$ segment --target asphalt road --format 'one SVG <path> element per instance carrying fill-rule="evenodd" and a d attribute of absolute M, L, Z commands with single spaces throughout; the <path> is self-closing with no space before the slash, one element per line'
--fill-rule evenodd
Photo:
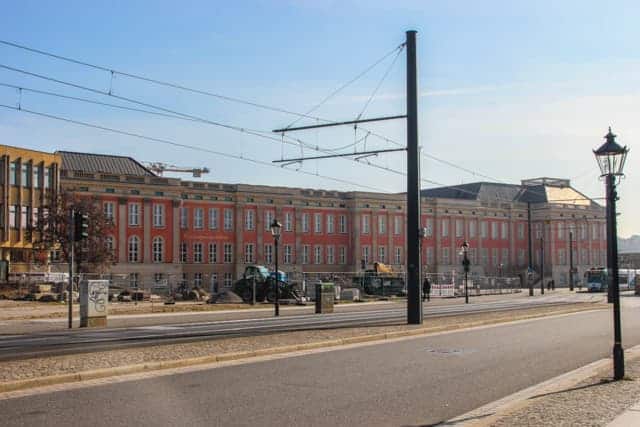
<path fill-rule="evenodd" d="M 406 308 L 391 305 L 367 310 L 318 315 L 300 315 L 275 318 L 258 318 L 209 322 L 159 325 L 127 328 L 81 329 L 19 335 L 8 335 L 0 336 L 0 360 L 8 360 L 36 356 L 63 354 L 104 350 L 154 344 L 163 344 L 208 339 L 215 339 L 277 332 L 357 326 L 389 325 L 406 323 Z M 562 304 L 582 300 L 574 295 L 534 297 L 470 304 L 430 306 L 425 309 L 425 318 L 510 310 Z"/>
<path fill-rule="evenodd" d="M 429 426 L 448 419 L 532 385 L 610 355 L 612 344 L 612 317 L 609 309 L 478 329 L 287 358 L 218 368 L 189 373 L 56 392 L 0 401 L 4 426 L 174 426 L 178 425 L 235 426 L 273 425 L 286 426 Z M 635 326 L 640 319 L 640 304 L 637 299 L 623 298 L 624 347 L 640 344 L 640 329 Z"/>

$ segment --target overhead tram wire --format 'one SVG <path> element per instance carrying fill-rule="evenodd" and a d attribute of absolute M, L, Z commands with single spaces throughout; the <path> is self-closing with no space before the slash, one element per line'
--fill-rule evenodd
<path fill-rule="evenodd" d="M 153 137 L 141 134 L 103 126 L 37 111 L 3 104 L 0 104 L 0 107 L 60 121 L 77 125 L 91 128 L 158 143 L 192 150 L 216 155 L 222 157 L 249 162 L 255 164 L 272 167 L 282 170 L 280 167 L 274 165 L 270 162 L 255 159 L 241 155 L 237 155 L 187 144 L 180 143 L 166 139 Z M 380 191 L 390 193 L 390 191 L 343 179 L 301 170 L 296 170 L 286 169 L 287 171 L 306 175 L 313 176 L 343 184 L 347 184 L 364 188 L 374 191 Z"/>
<path fill-rule="evenodd" d="M 138 74 L 122 71 L 112 67 L 108 67 L 95 64 L 66 56 L 61 55 L 12 42 L 5 40 L 0 40 L 0 44 L 23 50 L 70 63 L 109 73 L 112 77 L 115 74 L 127 77 L 133 79 L 188 92 L 216 98 L 227 101 L 246 105 L 265 110 L 287 114 L 296 116 L 300 118 L 308 118 L 330 123 L 335 123 L 335 121 L 311 115 L 310 113 L 305 114 L 285 109 L 212 92 L 193 88 L 179 84 L 156 79 Z M 383 135 L 361 127 L 362 129 L 367 131 L 370 135 L 381 139 L 381 140 L 401 146 L 403 145 Z M 381 62 L 396 51 L 404 47 L 404 42 L 385 55 L 379 60 L 374 63 L 374 66 Z M 434 156 L 423 154 L 437 161 L 447 162 Z M 466 168 L 453 166 L 459 169 L 467 171 Z M 105 95 L 111 95 L 108 93 L 103 93 L 100 90 L 98 93 Z M 489 177 L 479 173 L 475 173 L 475 175 Z M 347 147 L 353 146 L 353 144 L 349 144 Z"/>

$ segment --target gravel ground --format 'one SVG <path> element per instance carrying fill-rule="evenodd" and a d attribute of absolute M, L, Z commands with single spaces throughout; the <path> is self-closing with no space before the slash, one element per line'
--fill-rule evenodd
<path fill-rule="evenodd" d="M 633 360 L 626 360 L 625 371 L 628 379 L 616 382 L 611 380 L 611 367 L 583 381 L 572 388 L 532 399 L 532 403 L 504 417 L 489 426 L 494 427 L 528 426 L 545 427 L 571 426 L 590 427 L 596 427 L 605 426 L 623 412 L 637 403 L 640 398 L 640 357 Z"/>
<path fill-rule="evenodd" d="M 3 362 L 0 367 L 0 383 L 43 376 L 77 372 L 156 361 L 176 360 L 211 355 L 255 350 L 273 347 L 332 340 L 351 337 L 405 330 L 420 329 L 426 332 L 434 332 L 535 317 L 601 308 L 607 308 L 606 304 L 581 303 L 562 306 L 532 308 L 524 310 L 493 313 L 483 313 L 470 315 L 430 319 L 423 325 L 414 326 L 404 325 L 377 327 L 366 327 L 305 331 L 271 334 L 249 337 L 223 339 L 180 344 L 159 345 L 111 351 L 27 359 Z"/>

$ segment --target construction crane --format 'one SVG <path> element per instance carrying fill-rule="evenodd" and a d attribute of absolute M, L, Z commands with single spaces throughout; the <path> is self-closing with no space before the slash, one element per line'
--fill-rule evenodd
<path fill-rule="evenodd" d="M 191 173 L 194 178 L 199 178 L 203 174 L 209 173 L 211 171 L 205 167 L 200 168 L 188 167 L 181 167 L 174 165 L 161 162 L 145 162 L 148 168 L 159 176 L 162 176 L 164 172 Z"/>

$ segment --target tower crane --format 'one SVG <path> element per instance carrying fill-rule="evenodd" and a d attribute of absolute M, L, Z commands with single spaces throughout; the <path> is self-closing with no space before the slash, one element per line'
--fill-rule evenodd
<path fill-rule="evenodd" d="M 174 165 L 161 162 L 146 162 L 146 166 L 152 171 L 158 175 L 162 176 L 164 172 L 172 172 L 187 173 L 191 173 L 194 178 L 199 178 L 203 174 L 209 173 L 211 171 L 205 167 L 200 168 L 190 167 L 182 167 Z"/>

